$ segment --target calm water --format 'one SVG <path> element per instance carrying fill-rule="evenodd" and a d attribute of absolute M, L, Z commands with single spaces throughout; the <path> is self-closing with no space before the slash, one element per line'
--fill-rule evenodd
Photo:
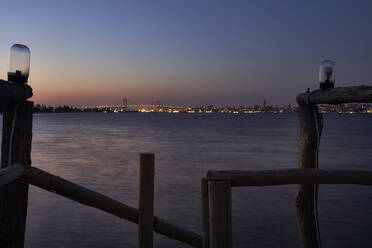
<path fill-rule="evenodd" d="M 297 114 L 273 115 L 269 114 L 247 115 L 220 115 L 114 114 L 35 114 L 32 154 L 33 165 L 112 197 L 132 206 L 137 206 L 138 182 L 138 152 L 154 152 L 156 156 L 155 214 L 179 225 L 201 232 L 200 179 L 211 169 L 276 169 L 297 167 L 298 131 Z M 136 225 L 31 186 L 26 234 L 26 247 L 136 247 Z M 233 241 L 235 247 L 298 247 L 297 225 L 294 204 L 297 185 L 286 186 L 234 188 L 232 197 L 233 211 Z M 324 247 L 372 247 L 372 188 L 340 185 L 328 186 L 321 185 L 319 205 L 321 234 Z M 325 115 L 325 123 L 320 152 L 320 168 L 371 169 L 372 163 L 372 115 L 331 115 Z M 181 243 L 155 234 L 156 247 L 189 247 Z"/>

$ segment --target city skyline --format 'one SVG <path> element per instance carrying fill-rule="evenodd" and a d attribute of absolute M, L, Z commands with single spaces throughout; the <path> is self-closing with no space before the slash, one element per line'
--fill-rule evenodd
<path fill-rule="evenodd" d="M 118 113 L 132 112 L 147 113 L 162 113 L 179 114 L 177 113 L 198 114 L 218 113 L 227 114 L 250 114 L 271 113 L 275 114 L 290 113 L 294 113 L 298 112 L 298 107 L 290 104 L 280 106 L 267 104 L 265 99 L 262 104 L 235 106 L 228 106 L 218 107 L 213 105 L 199 106 L 198 107 L 186 106 L 164 105 L 159 102 L 152 104 L 126 104 L 124 101 L 122 104 L 114 105 L 108 105 L 86 106 L 79 107 L 66 105 L 61 106 L 51 106 L 36 104 L 34 107 L 34 113 L 59 113 L 82 112 L 98 112 L 111 113 L 109 112 Z M 346 104 L 338 104 L 334 105 L 323 104 L 318 106 L 319 112 L 324 114 L 329 113 L 352 114 L 357 113 L 368 114 L 372 114 L 372 104 L 364 103 L 351 103 Z"/>
<path fill-rule="evenodd" d="M 164 102 L 160 99 L 156 99 L 152 101 L 139 102 L 135 102 L 131 99 L 125 98 L 117 98 L 119 99 L 114 99 L 105 103 L 97 104 L 71 104 L 67 102 L 59 104 L 46 104 L 42 102 L 35 102 L 35 105 L 47 105 L 52 107 L 63 106 L 71 106 L 81 108 L 91 106 L 113 106 L 126 105 L 123 101 L 126 101 L 127 105 L 161 105 L 167 106 L 184 107 L 186 106 L 196 108 L 194 107 L 207 106 L 223 107 L 232 106 L 230 107 L 239 106 L 262 106 L 266 104 L 269 106 L 278 106 L 293 105 L 297 105 L 297 103 L 293 104 L 292 103 L 282 104 L 274 103 L 264 97 L 260 102 L 249 104 L 241 104 L 237 105 L 229 104 L 216 104 L 212 102 L 204 104 L 197 104 L 191 103 L 177 104 L 170 102 Z"/>
<path fill-rule="evenodd" d="M 318 71 L 320 62 L 324 59 L 333 59 L 336 64 L 336 86 L 356 85 L 372 83 L 372 47 L 372 33 L 367 31 L 372 20 L 370 13 L 372 6 L 370 1 L 321 1 L 302 2 L 294 1 L 235 1 L 231 3 L 215 1 L 189 1 L 185 2 L 163 1 L 140 3 L 117 1 L 65 1 L 61 2 L 37 1 L 12 1 L 4 0 L 2 4 L 3 13 L 0 17 L 0 21 L 3 32 L 0 42 L 0 78 L 6 79 L 10 46 L 15 43 L 25 44 L 31 48 L 31 66 L 29 82 L 34 90 L 33 101 L 51 105 L 71 104 L 75 105 L 112 104 L 123 95 L 136 102 L 154 102 L 159 98 L 163 103 L 181 105 L 191 103 L 197 105 L 215 104 L 219 106 L 232 105 L 249 105 L 261 102 L 263 98 L 280 105 L 295 104 L 295 96 L 309 88 L 318 88 Z"/>

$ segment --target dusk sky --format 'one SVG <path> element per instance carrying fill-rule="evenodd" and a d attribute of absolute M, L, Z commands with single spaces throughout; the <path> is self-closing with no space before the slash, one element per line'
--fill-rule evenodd
<path fill-rule="evenodd" d="M 372 0 L 306 1 L 174 1 L 26 1 L 3 1 L 1 2 L 0 29 L 0 78 L 6 79 L 9 57 L 9 48 L 14 43 L 26 44 L 31 50 L 31 65 L 29 82 L 34 90 L 34 103 L 53 105 L 65 104 L 72 105 L 117 104 L 126 96 L 130 103 L 151 103 L 159 100 L 165 104 L 189 105 L 193 106 L 211 104 L 218 106 L 261 104 L 264 98 L 270 104 L 294 104 L 296 95 L 309 87 L 313 89 L 318 87 L 318 68 L 322 59 L 333 59 L 336 64 L 336 86 L 372 84 Z"/>

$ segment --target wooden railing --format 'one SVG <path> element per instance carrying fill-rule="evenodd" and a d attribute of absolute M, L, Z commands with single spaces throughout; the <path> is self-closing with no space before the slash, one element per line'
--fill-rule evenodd
<path fill-rule="evenodd" d="M 0 187 L 3 186 L 4 186 L 18 179 L 24 175 L 25 171 L 24 166 L 21 164 L 14 164 L 13 166 L 7 167 L 3 169 L 0 169 Z"/>
<path fill-rule="evenodd" d="M 266 186 L 296 184 L 345 184 L 372 185 L 372 171 L 336 170 L 306 169 L 285 169 L 281 170 L 242 171 L 209 171 L 206 178 L 202 179 L 202 193 L 204 243 L 204 247 L 223 248 L 232 247 L 231 202 L 231 187 L 254 186 Z"/>
<path fill-rule="evenodd" d="M 322 115 L 318 112 L 316 104 L 333 104 L 355 102 L 372 102 L 372 87 L 363 86 L 318 90 L 297 95 L 300 130 L 299 159 L 299 169 L 259 171 L 210 171 L 201 183 L 201 189 L 203 220 L 203 237 L 195 232 L 179 227 L 153 215 L 154 189 L 154 154 L 142 154 L 140 158 L 140 192 L 138 209 L 127 205 L 102 194 L 93 191 L 31 166 L 32 116 L 33 102 L 23 101 L 32 95 L 32 89 L 28 86 L 16 85 L 0 80 L 0 100 L 6 100 L 4 105 L 0 181 L 0 227 L 4 229 L 0 233 L 0 247 L 23 247 L 27 212 L 28 190 L 29 183 L 85 205 L 96 208 L 134 223 L 138 224 L 138 247 L 152 248 L 153 244 L 153 231 L 157 232 L 195 247 L 232 247 L 231 208 L 231 187 L 240 186 L 257 186 L 291 184 L 299 184 L 299 190 L 296 199 L 297 214 L 301 245 L 305 248 L 319 247 L 319 238 L 316 233 L 314 194 L 316 184 L 351 184 L 372 185 L 372 172 L 364 171 L 330 170 L 317 170 L 318 148 L 323 125 Z"/>
<path fill-rule="evenodd" d="M 353 87 L 341 87 L 330 89 L 319 89 L 309 92 L 299 94 L 296 98 L 298 105 L 299 103 L 298 111 L 300 135 L 299 136 L 299 157 L 298 168 L 319 168 L 319 148 L 323 125 L 323 116 L 318 112 L 317 104 L 328 104 L 355 103 L 372 103 L 372 87 L 368 86 L 355 86 Z M 298 223 L 301 247 L 306 248 L 321 248 L 320 236 L 317 213 L 317 196 L 318 188 L 317 184 L 299 184 L 299 189 L 296 198 L 296 203 Z"/>
<path fill-rule="evenodd" d="M 103 211 L 124 219 L 138 225 L 138 247 L 148 248 L 153 247 L 153 231 L 195 247 L 202 247 L 202 236 L 197 233 L 178 226 L 158 217 L 153 216 L 155 159 L 153 154 L 140 154 L 139 178 L 140 190 L 138 208 L 132 207 L 97 192 L 93 191 L 74 183 L 31 166 L 32 121 L 33 117 L 33 102 L 24 100 L 32 96 L 32 90 L 28 85 L 16 84 L 0 80 L 0 100 L 3 104 L 3 123 L 0 177 L 0 248 L 22 248 L 24 244 L 28 196 L 28 186 L 31 184 L 69 199 Z"/>
<path fill-rule="evenodd" d="M 35 167 L 25 166 L 20 164 L 16 164 L 0 170 L 0 186 L 3 187 L 11 183 L 17 183 L 18 178 L 22 180 L 22 184 L 27 183 L 77 202 L 90 207 L 96 208 L 110 214 L 142 226 L 141 229 L 149 229 L 138 233 L 142 233 L 139 238 L 140 247 L 149 247 L 152 237 L 149 233 L 153 231 L 166 236 L 169 238 L 177 240 L 195 247 L 202 247 L 202 237 L 197 233 L 178 226 L 158 217 L 154 216 L 150 213 L 150 217 L 141 221 L 140 215 L 148 209 L 152 205 L 147 205 L 139 210 L 99 193 L 93 191 L 73 183 L 60 177 L 55 176 Z M 142 186 L 149 183 L 148 181 L 140 180 Z M 147 219 L 153 219 L 152 225 L 148 223 Z M 141 155 L 142 160 L 150 154 Z M 151 166 L 151 164 L 142 163 L 142 166 Z"/>
<path fill-rule="evenodd" d="M 246 171 L 235 170 L 223 171 L 209 171 L 206 178 L 209 180 L 218 181 L 230 181 L 232 187 L 245 186 L 260 186 L 277 185 L 300 184 L 349 184 L 372 185 L 372 171 L 354 170 L 334 170 L 314 169 L 308 168 L 310 169 L 292 169 L 270 170 Z"/>
<path fill-rule="evenodd" d="M 352 86 L 350 87 L 341 87 L 330 89 L 318 89 L 311 92 L 299 94 L 296 98 L 297 103 L 301 106 L 321 104 L 331 104 L 354 103 L 372 103 L 372 86 Z"/>
<path fill-rule="evenodd" d="M 296 200 L 297 216 L 301 248 L 320 248 L 320 238 L 317 220 L 316 193 L 318 184 L 351 184 L 372 185 L 372 172 L 366 171 L 324 170 L 317 169 L 318 165 L 318 151 L 323 125 L 323 117 L 318 111 L 316 104 L 365 103 L 372 103 L 372 86 L 357 86 L 355 87 L 341 87 L 332 89 L 316 90 L 299 94 L 296 99 L 299 105 L 298 111 L 300 131 L 299 146 L 299 156 L 298 169 L 258 171 L 210 171 L 202 181 L 201 193 L 203 216 L 203 247 L 232 247 L 231 214 L 231 187 L 238 186 L 258 186 L 292 184 L 299 184 Z"/>

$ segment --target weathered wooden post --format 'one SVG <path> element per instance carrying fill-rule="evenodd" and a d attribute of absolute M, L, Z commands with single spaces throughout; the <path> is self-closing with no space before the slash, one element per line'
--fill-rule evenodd
<path fill-rule="evenodd" d="M 15 103 L 8 103 L 4 104 L 3 115 L 2 151 L 1 158 L 1 168 L 5 168 L 11 164 L 19 163 L 27 165 L 31 165 L 31 154 L 33 107 L 33 102 L 27 101 L 19 104 Z M 17 181 L 4 186 L 0 190 L 0 247 L 22 248 L 24 245 L 24 238 L 27 212 L 28 192 L 28 184 Z M 14 124 L 14 129 L 12 128 Z"/>
<path fill-rule="evenodd" d="M 208 189 L 208 179 L 204 178 L 201 181 L 201 191 L 202 211 L 203 231 L 203 246 L 204 248 L 208 248 L 210 247 L 209 236 L 209 208 Z"/>
<path fill-rule="evenodd" d="M 208 184 L 209 208 L 209 240 L 211 248 L 232 248 L 232 234 L 231 211 L 231 186 L 229 181 L 209 181 Z"/>
<path fill-rule="evenodd" d="M 154 154 L 140 154 L 140 159 L 139 182 L 140 185 L 139 190 L 139 204 L 138 227 L 138 248 L 152 248 L 153 246 L 154 211 Z"/>
<path fill-rule="evenodd" d="M 317 107 L 309 104 L 310 105 L 300 105 L 298 110 L 299 114 L 300 138 L 299 136 L 299 168 L 316 168 L 318 156 L 317 151 L 321 132 L 323 127 L 322 116 L 318 112 Z M 306 248 L 310 248 L 319 247 L 320 242 L 318 232 L 316 201 L 315 193 L 316 189 L 313 184 L 299 185 L 299 187 L 296 199 L 296 204 L 301 247 Z"/>

